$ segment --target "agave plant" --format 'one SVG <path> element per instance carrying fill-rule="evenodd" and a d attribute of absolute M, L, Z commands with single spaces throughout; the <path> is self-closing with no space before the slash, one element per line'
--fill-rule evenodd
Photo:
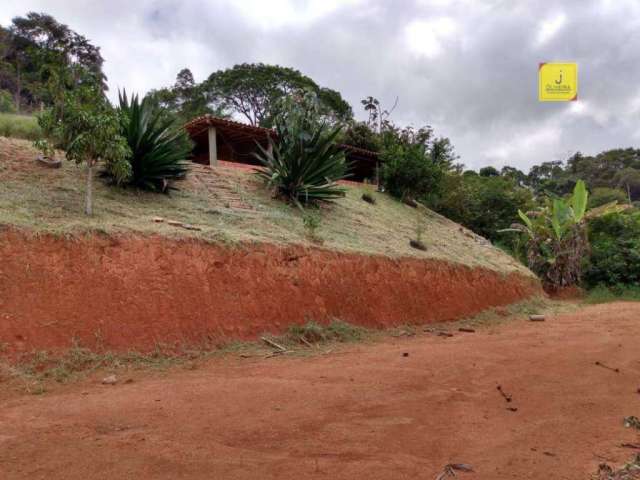
<path fill-rule="evenodd" d="M 547 204 L 536 211 L 526 213 L 518 211 L 522 224 L 515 224 L 509 229 L 503 230 L 523 233 L 526 239 L 526 256 L 529 267 L 540 276 L 547 290 L 554 290 L 579 283 L 583 265 L 589 253 L 589 244 L 586 225 L 588 218 L 610 212 L 616 208 L 615 202 L 587 212 L 588 192 L 583 181 L 579 180 L 576 184 L 572 194 L 568 200 L 556 198 L 547 200 Z"/>
<path fill-rule="evenodd" d="M 336 181 L 347 177 L 347 166 L 343 152 L 336 149 L 335 140 L 341 131 L 341 127 L 330 128 L 327 124 L 314 122 L 311 113 L 303 106 L 292 106 L 276 123 L 277 142 L 270 138 L 270 148 L 266 149 L 259 145 L 259 152 L 255 155 L 264 166 L 256 172 L 278 195 L 301 207 L 305 204 L 321 201 L 328 201 L 344 195 L 345 191 Z"/>
<path fill-rule="evenodd" d="M 119 102 L 121 133 L 128 143 L 132 153 L 129 158 L 131 166 L 131 175 L 127 183 L 142 189 L 161 192 L 166 192 L 172 187 L 171 182 L 185 177 L 188 171 L 188 163 L 187 159 L 191 152 L 192 145 L 185 131 L 175 126 L 174 121 L 170 118 L 160 109 L 155 107 L 148 96 L 140 100 L 138 95 L 133 95 L 129 100 L 125 90 L 119 96 Z M 106 176 L 112 176 L 108 170 Z"/>

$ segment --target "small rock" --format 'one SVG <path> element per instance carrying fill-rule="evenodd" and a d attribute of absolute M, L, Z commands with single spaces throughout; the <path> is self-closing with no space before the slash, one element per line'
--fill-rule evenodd
<path fill-rule="evenodd" d="M 102 384 L 109 385 L 114 385 L 117 383 L 117 379 L 116 375 L 110 375 L 102 379 Z"/>
<path fill-rule="evenodd" d="M 183 226 L 183 223 L 179 221 L 172 220 L 168 220 L 167 223 L 168 225 L 175 226 Z"/>
<path fill-rule="evenodd" d="M 135 381 L 131 378 L 129 378 L 123 383 L 128 384 L 132 383 Z"/>
<path fill-rule="evenodd" d="M 403 357 L 409 357 L 409 353 L 407 352 L 403 352 Z"/>
<path fill-rule="evenodd" d="M 156 223 L 160 223 L 164 222 L 164 218 L 160 217 L 153 217 L 152 221 Z"/>
<path fill-rule="evenodd" d="M 466 327 L 461 327 L 458 329 L 460 332 L 471 333 L 475 333 L 475 329 Z"/>
<path fill-rule="evenodd" d="M 409 243 L 411 247 L 419 250 L 426 251 L 427 249 L 426 245 L 421 241 L 417 240 L 411 239 Z"/>

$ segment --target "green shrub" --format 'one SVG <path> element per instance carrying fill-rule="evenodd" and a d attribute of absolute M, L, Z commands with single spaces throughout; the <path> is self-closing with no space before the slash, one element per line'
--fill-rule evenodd
<path fill-rule="evenodd" d="M 616 301 L 640 301 L 640 286 L 636 285 L 617 285 L 611 286 L 599 285 L 589 290 L 585 300 L 586 303 L 594 304 L 611 302 Z"/>
<path fill-rule="evenodd" d="M 153 106 L 150 97 L 145 97 L 141 102 L 136 94 L 129 99 L 124 91 L 119 97 L 119 103 L 121 134 L 126 140 L 132 153 L 128 158 L 131 168 L 131 175 L 125 183 L 142 189 L 161 192 L 166 192 L 172 188 L 171 181 L 184 178 L 188 171 L 189 164 L 187 159 L 191 152 L 192 145 L 185 131 L 181 128 L 175 127 L 172 119 L 165 116 L 162 110 Z M 114 178 L 113 172 L 108 169 L 103 173 L 108 177 Z"/>
<path fill-rule="evenodd" d="M 519 220 L 517 210 L 528 211 L 534 207 L 532 192 L 528 189 L 519 187 L 512 178 L 500 176 L 483 177 L 476 174 L 468 173 L 463 174 L 451 173 L 445 177 L 441 194 L 428 204 L 432 209 L 495 243 L 497 241 L 506 242 L 510 239 L 498 230 L 508 229 L 515 222 Z"/>
<path fill-rule="evenodd" d="M 321 240 L 318 234 L 318 231 L 321 225 L 321 215 L 317 212 L 310 211 L 303 214 L 303 225 L 305 229 L 307 237 L 312 241 L 317 242 Z"/>
<path fill-rule="evenodd" d="M 589 202 L 589 208 L 595 208 L 615 201 L 621 204 L 628 203 L 628 196 L 623 190 L 605 187 L 597 187 L 599 188 L 594 188 L 590 195 Z"/>
<path fill-rule="evenodd" d="M 6 113 L 0 113 L 0 136 L 16 138 L 28 140 L 36 140 L 42 137 L 42 133 L 37 121 L 36 117 L 28 115 L 21 115 Z"/>
<path fill-rule="evenodd" d="M 383 162 L 381 172 L 383 184 L 390 194 L 398 198 L 422 198 L 438 194 L 446 171 L 439 165 L 431 160 L 425 145 L 419 144 L 396 144 L 385 149 L 381 157 Z"/>
<path fill-rule="evenodd" d="M 366 329 L 348 323 L 340 320 L 334 319 L 327 325 L 320 324 L 314 321 L 310 321 L 303 325 L 294 325 L 288 328 L 287 336 L 296 341 L 303 339 L 308 342 L 313 343 L 317 343 L 330 341 L 347 342 L 361 340 L 366 333 Z"/>
<path fill-rule="evenodd" d="M 589 233 L 591 244 L 591 257 L 585 273 L 585 283 L 591 287 L 600 284 L 611 286 L 620 284 L 631 285 L 640 285 L 640 211 L 635 210 L 618 213 L 612 213 L 589 221 Z"/>
<path fill-rule="evenodd" d="M 6 90 L 0 90 L 0 113 L 15 113 L 15 106 L 14 99 L 10 92 Z"/>
<path fill-rule="evenodd" d="M 330 128 L 326 123 L 318 123 L 316 107 L 313 100 L 306 99 L 298 103 L 292 99 L 288 99 L 276 121 L 277 142 L 270 138 L 271 149 L 267 150 L 259 146 L 260 151 L 256 156 L 263 166 L 257 173 L 277 195 L 301 207 L 305 204 L 331 200 L 345 195 L 345 190 L 338 185 L 337 181 L 347 176 L 347 167 L 344 155 L 335 145 L 335 140 L 341 131 L 341 127 Z"/>

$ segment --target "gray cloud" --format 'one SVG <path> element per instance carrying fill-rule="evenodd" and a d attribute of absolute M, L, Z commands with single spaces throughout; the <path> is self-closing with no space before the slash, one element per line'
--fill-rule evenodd
<path fill-rule="evenodd" d="M 384 0 L 318 1 L 285 0 L 259 1 L 154 0 L 130 1 L 6 0 L 0 12 L 0 23 L 6 26 L 12 17 L 32 10 L 49 12 L 101 46 L 112 93 L 119 87 L 144 91 L 173 83 L 177 71 L 187 65 L 200 80 L 213 71 L 243 62 L 267 62 L 295 67 L 321 84 L 341 91 L 361 117 L 358 100 L 371 94 L 390 106 L 397 95 L 400 101 L 393 118 L 400 123 L 435 126 L 436 133 L 450 137 L 466 165 L 475 168 L 490 164 L 499 167 L 507 163 L 527 170 L 533 163 L 562 158 L 578 150 L 591 154 L 608 148 L 636 145 L 640 138 L 640 83 L 640 2 L 629 0 L 508 1 L 438 0 L 388 1 Z M 537 98 L 537 63 L 556 60 L 575 61 L 579 64 L 579 102 L 568 103 L 538 103 Z"/>

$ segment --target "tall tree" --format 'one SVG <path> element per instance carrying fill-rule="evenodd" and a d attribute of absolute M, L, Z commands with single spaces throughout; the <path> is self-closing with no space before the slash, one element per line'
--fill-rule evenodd
<path fill-rule="evenodd" d="M 91 44 L 88 39 L 72 30 L 68 26 L 58 22 L 54 17 L 46 14 L 31 12 L 24 17 L 16 17 L 9 28 L 0 33 L 0 52 L 2 63 L 0 79 L 0 88 L 11 89 L 14 95 L 17 110 L 21 109 L 24 103 L 33 106 L 40 102 L 50 105 L 54 102 L 52 97 L 60 93 L 50 91 L 53 87 L 58 88 L 71 89 L 81 84 L 93 83 L 103 91 L 107 89 L 105 76 L 102 70 L 103 60 L 99 48 Z M 51 81 L 52 77 L 56 77 L 55 81 Z"/>
<path fill-rule="evenodd" d="M 86 165 L 85 212 L 88 216 L 93 214 L 93 187 L 94 167 L 99 161 L 103 161 L 118 182 L 125 182 L 131 175 L 131 166 L 127 159 L 131 153 L 126 140 L 121 134 L 119 116 L 97 85 L 91 84 L 81 86 L 65 94 L 60 104 L 41 113 L 38 118 L 41 128 L 53 140 L 65 139 L 66 158 L 77 163 Z"/>
<path fill-rule="evenodd" d="M 204 84 L 205 90 L 211 105 L 243 116 L 251 125 L 272 126 L 278 111 L 279 100 L 290 95 L 302 95 L 306 90 L 316 94 L 320 101 L 320 110 L 327 120 L 346 121 L 353 117 L 351 108 L 338 92 L 318 86 L 313 80 L 294 69 L 275 65 L 245 63 L 212 73 Z"/>
<path fill-rule="evenodd" d="M 369 127 L 377 133 L 382 134 L 383 130 L 392 126 L 390 119 L 390 117 L 398 104 L 399 99 L 397 96 L 393 106 L 389 109 L 385 109 L 377 98 L 372 96 L 368 96 L 360 101 L 368 116 L 367 123 Z"/>
<path fill-rule="evenodd" d="M 154 103 L 162 107 L 175 116 L 180 123 L 184 123 L 198 116 L 206 114 L 215 114 L 219 116 L 226 116 L 222 110 L 215 110 L 210 107 L 203 85 L 196 83 L 193 75 L 190 69 L 184 68 L 177 74 L 175 84 L 171 87 L 151 91 L 148 96 L 150 103 Z"/>

